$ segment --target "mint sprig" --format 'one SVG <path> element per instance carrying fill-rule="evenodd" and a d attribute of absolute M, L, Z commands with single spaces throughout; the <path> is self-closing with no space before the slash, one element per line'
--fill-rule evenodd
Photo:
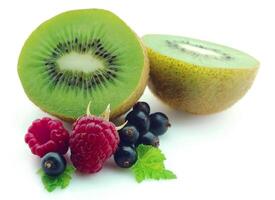
<path fill-rule="evenodd" d="M 49 176 L 41 169 L 38 170 L 38 173 L 41 177 L 42 182 L 45 188 L 48 192 L 50 192 L 54 191 L 57 187 L 60 187 L 62 189 L 66 188 L 69 184 L 72 178 L 72 174 L 75 172 L 75 168 L 71 165 L 68 165 L 65 170 L 62 174 L 56 177 L 53 177 Z"/>
<path fill-rule="evenodd" d="M 177 177 L 176 176 L 172 171 L 165 169 L 164 160 L 166 159 L 164 155 L 159 148 L 156 148 L 152 146 L 146 145 L 142 145 L 142 144 L 137 147 L 138 159 L 136 163 L 131 169 L 135 176 L 137 182 L 141 182 L 146 179 L 153 179 L 157 180 L 164 179 L 174 179 Z"/>

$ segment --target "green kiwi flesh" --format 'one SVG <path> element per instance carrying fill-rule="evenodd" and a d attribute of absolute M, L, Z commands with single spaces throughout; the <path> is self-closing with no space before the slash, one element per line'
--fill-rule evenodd
<path fill-rule="evenodd" d="M 118 17 L 109 11 L 97 9 L 87 9 L 70 11 L 58 15 L 41 24 L 36 30 L 34 30 L 25 43 L 20 54 L 18 65 L 18 73 L 24 89 L 28 97 L 38 106 L 43 110 L 61 118 L 72 121 L 84 114 L 89 101 L 91 101 L 91 112 L 97 115 L 103 112 L 109 103 L 111 107 L 111 119 L 125 112 L 135 103 L 142 93 L 145 87 L 148 76 L 148 65 L 146 53 L 139 39 L 133 31 Z"/>

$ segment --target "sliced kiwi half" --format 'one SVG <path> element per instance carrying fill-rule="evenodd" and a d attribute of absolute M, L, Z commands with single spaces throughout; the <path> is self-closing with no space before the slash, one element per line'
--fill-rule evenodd
<path fill-rule="evenodd" d="M 109 103 L 111 107 L 111 118 L 115 118 L 128 110 L 137 100 L 143 92 L 148 78 L 149 66 L 145 49 L 136 34 L 118 17 L 114 14 L 108 11 L 99 9 L 87 9 L 70 11 L 58 15 L 41 24 L 36 30 L 34 30 L 26 41 L 20 55 L 18 65 L 18 73 L 24 89 L 28 97 L 38 106 L 43 110 L 58 117 L 71 121 L 76 119 L 85 113 L 86 106 L 91 100 L 91 112 L 94 114 L 100 114 Z"/>
<path fill-rule="evenodd" d="M 153 92 L 157 96 L 166 103 L 176 109 L 185 111 L 196 114 L 207 114 L 221 111 L 231 106 L 244 95 L 251 86 L 258 70 L 259 62 L 254 58 L 245 53 L 229 47 L 205 41 L 189 38 L 179 36 L 150 34 L 143 37 L 143 40 L 148 49 L 148 54 L 150 62 L 150 74 L 149 87 Z"/>

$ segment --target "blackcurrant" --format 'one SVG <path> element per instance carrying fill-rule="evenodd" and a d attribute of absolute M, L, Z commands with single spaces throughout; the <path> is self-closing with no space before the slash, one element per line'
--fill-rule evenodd
<path fill-rule="evenodd" d="M 138 143 L 140 144 L 149 145 L 156 147 L 160 146 L 159 145 L 159 140 L 158 136 L 157 136 L 150 132 L 145 133 L 147 134 L 142 135 L 139 139 Z"/>
<path fill-rule="evenodd" d="M 128 146 L 134 149 L 136 148 L 136 144 L 137 144 L 139 143 L 133 144 L 124 143 L 123 141 L 120 141 L 118 145 L 119 147 Z"/>
<path fill-rule="evenodd" d="M 119 129 L 119 134 L 121 142 L 128 145 L 135 144 L 137 141 L 139 137 L 139 133 L 135 126 L 131 125 L 128 125 L 126 126 L 120 130 Z"/>
<path fill-rule="evenodd" d="M 150 122 L 149 115 L 143 112 L 143 111 L 138 110 L 134 110 L 130 112 L 129 112 L 127 116 L 126 115 L 126 120 L 131 124 L 136 127 L 139 132 L 141 135 L 146 133 L 147 132 L 148 132 L 150 126 Z"/>
<path fill-rule="evenodd" d="M 133 106 L 133 110 L 137 110 L 142 111 L 149 115 L 150 113 L 150 106 L 145 102 L 138 102 Z"/>
<path fill-rule="evenodd" d="M 125 168 L 129 168 L 135 164 L 137 160 L 137 152 L 132 147 L 126 146 L 120 146 L 122 147 L 118 147 L 118 148 L 114 155 L 114 159 L 116 164 L 120 167 Z"/>
<path fill-rule="evenodd" d="M 65 157 L 59 154 L 54 152 L 49 152 L 51 153 L 47 153 L 42 159 L 41 162 L 41 166 L 43 170 L 45 173 L 46 174 L 50 176 L 57 176 L 63 173 L 66 167 L 66 162 Z"/>
<path fill-rule="evenodd" d="M 167 131 L 168 127 L 172 126 L 170 125 L 168 117 L 163 113 L 159 112 L 155 112 L 157 113 L 154 113 L 149 116 L 150 120 L 150 132 L 151 132 L 157 136 L 162 135 Z"/>

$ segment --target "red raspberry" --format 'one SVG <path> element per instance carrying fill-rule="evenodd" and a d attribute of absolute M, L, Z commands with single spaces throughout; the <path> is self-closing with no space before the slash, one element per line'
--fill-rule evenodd
<path fill-rule="evenodd" d="M 73 125 L 73 131 L 69 141 L 71 152 L 71 160 L 73 164 L 77 170 L 83 173 L 93 173 L 97 172 L 102 169 L 104 162 L 114 153 L 117 148 L 119 141 L 119 137 L 116 128 L 114 124 L 102 118 L 94 116 L 83 116 L 76 121 Z"/>
<path fill-rule="evenodd" d="M 35 120 L 29 128 L 28 131 L 25 136 L 25 141 L 29 146 L 33 154 L 37 155 L 41 157 L 50 152 L 56 152 L 61 154 L 65 154 L 68 150 L 69 138 L 69 134 L 65 128 L 63 126 L 62 122 L 58 120 L 55 120 L 50 118 L 44 117 L 45 118 Z"/>

